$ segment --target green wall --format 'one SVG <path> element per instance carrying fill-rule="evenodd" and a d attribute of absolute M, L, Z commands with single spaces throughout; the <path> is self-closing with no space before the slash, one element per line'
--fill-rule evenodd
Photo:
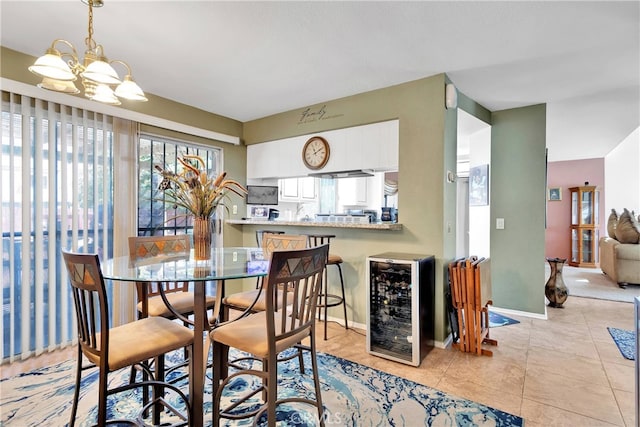
<path fill-rule="evenodd" d="M 379 231 L 332 229 L 339 236 L 332 245 L 332 252 L 338 252 L 345 260 L 345 276 L 351 319 L 364 325 L 366 308 L 365 265 L 367 256 L 389 251 L 435 255 L 437 261 L 435 323 L 435 340 L 442 342 L 448 333 L 444 300 L 443 249 L 444 245 L 443 224 L 448 221 L 455 225 L 455 207 L 447 210 L 446 217 L 442 201 L 444 197 L 445 119 L 444 94 L 445 74 L 435 76 L 386 88 L 301 108 L 245 123 L 243 136 L 246 143 L 251 144 L 328 130 L 343 128 L 399 118 L 399 198 L 398 202 L 399 220 L 403 225 L 402 231 Z M 253 239 L 253 228 L 246 227 L 245 243 Z M 449 150 L 449 162 L 452 169 L 455 155 Z M 333 310 L 333 316 L 340 318 L 339 311 Z M 307 228 L 298 232 L 312 232 Z M 455 241 L 453 230 L 450 238 Z"/>
<path fill-rule="evenodd" d="M 500 111 L 492 113 L 491 169 L 490 173 L 491 223 L 495 224 L 496 218 L 505 218 L 505 229 L 497 230 L 492 226 L 490 247 L 492 264 L 491 274 L 494 306 L 540 314 L 545 314 L 544 287 L 545 283 L 544 264 L 545 215 L 546 191 L 545 187 L 546 161 L 545 157 L 546 137 L 546 104 L 526 107 Z"/>
<path fill-rule="evenodd" d="M 446 183 L 446 170 L 456 171 L 457 154 L 457 110 L 444 109 L 444 85 L 449 79 L 443 74 L 408 83 L 318 104 L 248 122 L 244 126 L 244 140 L 250 144 L 398 118 L 400 123 L 399 220 L 404 227 L 402 232 L 387 233 L 340 230 L 335 244 L 348 264 L 347 286 L 355 321 L 365 323 L 365 256 L 388 250 L 434 254 L 437 259 L 435 340 L 443 342 L 449 331 L 445 308 L 446 267 L 455 255 L 456 184 Z M 544 105 L 492 113 L 460 92 L 458 98 L 459 108 L 492 125 L 491 196 L 492 225 L 497 217 L 505 218 L 506 230 L 491 230 L 493 303 L 497 307 L 540 314 L 544 314 L 544 237 L 546 114 Z M 254 227 L 245 227 L 245 243 L 253 239 Z M 304 233 L 310 230 L 305 228 L 290 231 Z M 307 122 L 303 121 L 309 112 L 313 118 Z M 312 113 L 323 113 L 322 119 Z M 340 314 L 334 310 L 333 315 L 339 318 Z"/>

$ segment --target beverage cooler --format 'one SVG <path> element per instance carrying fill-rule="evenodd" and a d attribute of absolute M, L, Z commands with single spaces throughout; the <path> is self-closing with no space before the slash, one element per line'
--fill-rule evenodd
<path fill-rule="evenodd" d="M 367 331 L 366 340 L 368 353 L 399 362 L 419 367 L 429 345 L 433 344 L 434 330 L 435 256 L 389 252 L 367 257 L 366 273 L 367 277 Z"/>

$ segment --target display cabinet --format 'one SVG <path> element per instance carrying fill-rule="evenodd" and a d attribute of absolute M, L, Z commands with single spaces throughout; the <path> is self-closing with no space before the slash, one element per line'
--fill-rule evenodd
<path fill-rule="evenodd" d="M 405 254 L 399 253 L 385 253 L 368 257 L 366 269 L 367 278 L 367 331 L 366 340 L 368 353 L 414 366 L 418 366 L 425 355 L 428 347 L 433 344 L 434 312 L 435 257 L 428 255 Z"/>
<path fill-rule="evenodd" d="M 571 199 L 571 257 L 568 265 L 579 267 L 597 267 L 598 258 L 597 244 L 599 239 L 598 225 L 599 227 L 599 192 L 595 186 L 584 185 L 586 186 L 575 187 L 569 188 Z"/>

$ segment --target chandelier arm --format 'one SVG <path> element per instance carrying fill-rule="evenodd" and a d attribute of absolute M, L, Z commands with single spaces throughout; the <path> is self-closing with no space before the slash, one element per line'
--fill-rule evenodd
<path fill-rule="evenodd" d="M 75 62 L 79 62 L 78 58 L 79 58 L 77 51 L 74 45 L 70 42 L 64 39 L 56 39 L 52 42 L 51 47 L 51 49 L 56 50 L 62 58 L 64 56 L 68 56 L 72 57 Z M 71 52 L 64 52 L 59 50 L 55 47 L 57 43 L 62 43 L 64 44 L 71 49 Z"/>
<path fill-rule="evenodd" d="M 131 68 L 128 63 L 122 60 L 116 59 L 113 60 L 110 60 L 109 63 L 110 64 L 118 63 L 123 65 L 127 70 L 127 75 L 132 75 Z"/>
<path fill-rule="evenodd" d="M 74 45 L 70 42 L 64 39 L 55 39 L 51 45 L 51 49 L 57 52 L 62 59 L 66 57 L 70 58 L 67 62 L 67 64 L 73 73 L 77 75 L 83 71 L 84 71 L 84 66 L 80 63 L 78 54 L 76 49 Z M 55 48 L 57 43 L 62 43 L 72 50 L 71 52 L 65 51 L 61 51 Z"/>

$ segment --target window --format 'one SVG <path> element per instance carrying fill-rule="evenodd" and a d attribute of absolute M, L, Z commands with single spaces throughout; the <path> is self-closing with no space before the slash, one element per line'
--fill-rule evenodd
<path fill-rule="evenodd" d="M 69 287 L 60 249 L 71 249 L 78 252 L 97 253 L 103 258 L 112 256 L 113 243 L 113 186 L 112 182 L 113 148 L 112 122 L 110 117 L 28 97 L 3 92 L 2 115 L 2 145 L 0 198 L 2 203 L 2 234 L 3 256 L 0 272 L 2 279 L 3 312 L 0 318 L 3 334 L 0 351 L 3 360 L 14 360 L 19 354 L 22 358 L 69 343 L 75 336 L 74 307 L 68 291 Z"/>
<path fill-rule="evenodd" d="M 190 217 L 184 209 L 175 207 L 165 200 L 162 192 L 158 188 L 162 178 L 155 170 L 156 165 L 175 172 L 182 169 L 177 159 L 186 154 L 199 155 L 205 162 L 208 175 L 219 175 L 220 165 L 220 149 L 216 148 L 199 146 L 185 141 L 179 141 L 148 135 L 141 135 L 139 140 L 138 175 L 138 235 L 187 234 L 191 232 L 193 225 Z"/>

